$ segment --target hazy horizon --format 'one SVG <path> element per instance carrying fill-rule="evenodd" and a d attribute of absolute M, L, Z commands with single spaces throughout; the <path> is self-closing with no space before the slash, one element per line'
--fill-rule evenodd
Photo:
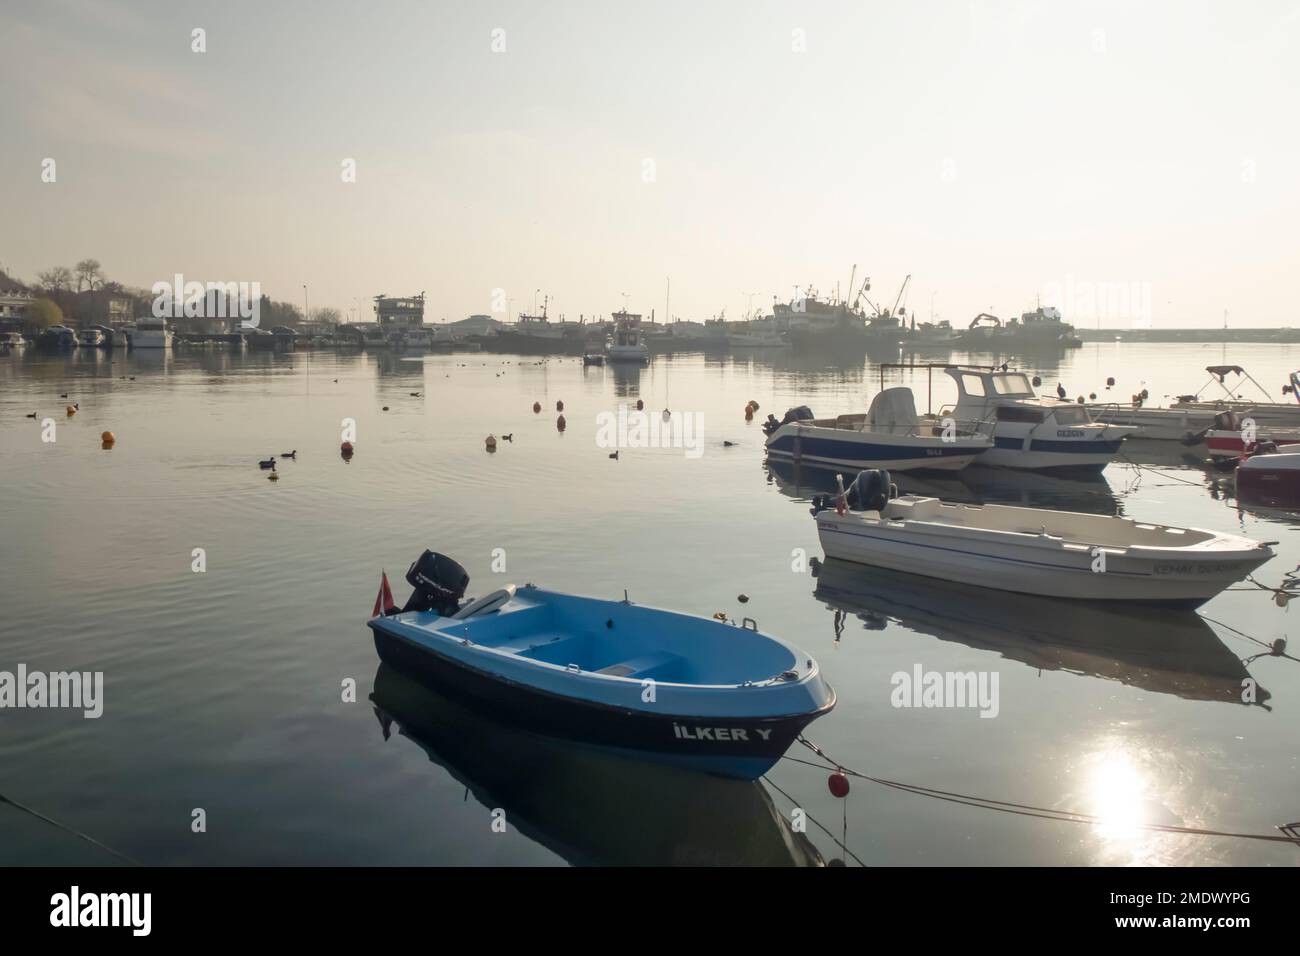
<path fill-rule="evenodd" d="M 872 279 L 871 299 L 889 306 L 909 273 L 908 311 L 965 326 L 977 312 L 1016 315 L 1043 300 L 1081 327 L 1208 326 L 1295 325 L 1288 287 L 1300 264 L 1291 233 L 1300 211 L 1300 134 L 1294 121 L 1300 5 L 1204 3 L 707 4 L 485 3 L 471 7 L 413 3 L 164 4 L 54 0 L 10 3 L 0 16 L 3 128 L 0 197 L 9 228 L 0 266 L 24 282 L 46 268 L 97 257 L 108 278 L 145 289 L 178 273 L 193 281 L 257 281 L 273 299 L 335 308 L 367 317 L 373 295 L 428 293 L 427 322 L 487 313 L 505 321 L 549 295 L 552 316 L 606 315 L 622 306 L 663 320 L 669 276 L 672 316 L 699 320 L 769 308 L 801 287 L 847 294 L 851 269 Z M 194 29 L 204 30 L 205 52 L 193 52 Z"/>

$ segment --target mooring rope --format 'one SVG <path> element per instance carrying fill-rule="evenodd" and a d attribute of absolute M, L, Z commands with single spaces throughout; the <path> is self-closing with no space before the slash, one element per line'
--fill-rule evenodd
<path fill-rule="evenodd" d="M 108 853 L 133 865 L 139 866 L 143 865 L 138 861 L 123 853 L 114 849 L 85 833 L 62 823 L 1 793 L 0 794 L 0 804 L 8 804 L 21 812 L 29 815 L 60 830 L 70 834 Z"/>
<path fill-rule="evenodd" d="M 852 769 L 840 764 L 801 734 L 797 740 L 828 763 L 824 765 L 788 757 L 792 761 L 852 776 L 902 791 L 978 808 L 1065 822 L 1101 825 L 1107 821 L 1097 815 L 1075 811 L 1061 810 L 986 798 L 875 777 Z M 1135 827 L 1146 830 L 1200 836 L 1213 836 L 1269 842 L 1280 842 L 1300 846 L 1300 838 L 1282 835 L 1232 832 L 1172 825 L 1136 823 Z"/>

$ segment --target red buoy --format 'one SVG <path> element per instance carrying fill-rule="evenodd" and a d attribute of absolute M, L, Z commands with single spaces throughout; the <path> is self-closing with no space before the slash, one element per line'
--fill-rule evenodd
<path fill-rule="evenodd" d="M 543 409 L 539 401 L 535 401 L 533 405 L 533 411 L 538 414 Z"/>
<path fill-rule="evenodd" d="M 564 409 L 564 403 L 561 401 L 557 401 L 556 408 L 557 412 L 562 412 Z"/>
<path fill-rule="evenodd" d="M 832 795 L 837 798 L 843 798 L 847 796 L 850 790 L 850 786 L 847 776 L 842 773 L 837 771 L 829 776 L 828 781 L 828 787 Z"/>

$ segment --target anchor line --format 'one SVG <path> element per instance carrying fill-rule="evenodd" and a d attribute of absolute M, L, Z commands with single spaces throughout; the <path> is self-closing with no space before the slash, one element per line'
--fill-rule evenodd
<path fill-rule="evenodd" d="M 865 863 L 843 842 L 835 836 L 833 832 L 805 810 L 805 817 L 810 820 L 820 829 L 845 853 L 860 865 L 866 867 Z M 798 807 L 801 803 L 776 784 L 769 777 L 763 776 L 763 781 L 781 794 L 793 805 Z M 807 763 L 805 760 L 796 762 Z"/>
<path fill-rule="evenodd" d="M 1169 479 L 1170 481 L 1194 486 L 1199 488 L 1204 486 L 1203 482 L 1180 478 L 1176 476 L 1167 474 L 1154 468 L 1138 464 L 1126 456 L 1120 455 L 1115 460 L 1125 463 L 1140 472 L 1149 472 L 1163 479 Z"/>
<path fill-rule="evenodd" d="M 821 769 L 836 771 L 884 786 L 906 792 L 973 807 L 1063 822 L 1097 825 L 1106 823 L 1104 819 L 1095 814 L 1041 807 L 942 790 L 871 776 L 840 764 L 801 734 L 797 740 L 828 763 L 820 764 L 788 757 L 784 758 Z M 1138 828 L 1152 831 L 1201 836 L 1214 836 L 1257 841 L 1287 843 L 1300 847 L 1300 835 L 1294 834 L 1289 825 L 1276 828 L 1289 835 L 1231 832 L 1192 827 L 1139 823 Z"/>
<path fill-rule="evenodd" d="M 0 804 L 7 804 L 20 811 L 103 850 L 116 857 L 136 866 L 143 866 L 140 862 L 125 854 L 112 848 L 83 832 L 77 830 L 41 813 L 11 798 L 0 792 Z"/>

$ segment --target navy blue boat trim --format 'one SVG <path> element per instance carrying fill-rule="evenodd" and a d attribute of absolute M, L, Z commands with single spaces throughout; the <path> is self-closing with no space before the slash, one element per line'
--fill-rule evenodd
<path fill-rule="evenodd" d="M 1122 439 L 1114 441 L 1088 440 L 1053 440 L 1031 439 L 1029 447 L 1029 451 L 1052 453 L 1101 454 L 1114 455 L 1119 451 Z M 1024 438 L 1004 437 L 995 437 L 995 446 L 1002 449 L 1021 450 L 1024 444 Z"/>
<path fill-rule="evenodd" d="M 799 436 L 801 457 L 812 456 L 816 457 L 837 458 L 848 461 L 871 462 L 889 460 L 921 461 L 952 457 L 976 456 L 988 449 L 987 445 L 975 445 L 964 447 L 953 445 L 945 445 L 938 447 L 900 446 L 866 443 L 807 436 Z M 787 434 L 779 437 L 768 444 L 768 451 L 790 457 L 794 455 L 795 436 Z"/>
<path fill-rule="evenodd" d="M 381 619 L 369 622 L 380 658 L 420 682 L 468 704 L 486 708 L 489 716 L 550 736 L 609 747 L 669 755 L 717 759 L 721 765 L 734 758 L 762 758 L 774 762 L 785 753 L 805 726 L 836 706 L 833 690 L 827 705 L 807 713 L 769 717 L 690 716 L 652 713 L 558 694 L 512 680 L 444 656 L 435 649 L 385 628 Z M 736 731 L 744 731 L 743 739 L 730 739 Z M 720 740 L 718 730 L 728 731 Z"/>

